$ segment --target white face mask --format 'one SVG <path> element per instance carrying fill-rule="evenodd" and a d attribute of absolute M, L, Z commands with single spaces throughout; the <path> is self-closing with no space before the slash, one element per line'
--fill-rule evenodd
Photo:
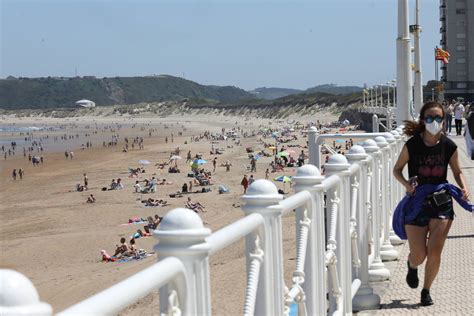
<path fill-rule="evenodd" d="M 443 122 L 439 123 L 435 121 L 432 121 L 434 122 L 427 124 L 426 122 L 425 125 L 426 129 L 430 134 L 435 135 L 436 135 L 442 130 L 443 126 Z"/>

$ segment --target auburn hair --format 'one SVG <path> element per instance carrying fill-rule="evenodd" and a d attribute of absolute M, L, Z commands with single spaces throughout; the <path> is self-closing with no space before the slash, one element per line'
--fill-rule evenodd
<path fill-rule="evenodd" d="M 409 120 L 404 121 L 405 125 L 404 128 L 404 133 L 409 136 L 413 136 L 421 133 L 425 131 L 426 127 L 425 126 L 424 120 L 426 111 L 432 108 L 437 108 L 441 109 L 443 118 L 445 117 L 445 112 L 444 108 L 441 103 L 432 101 L 425 103 L 421 109 L 420 112 L 419 121 Z"/>

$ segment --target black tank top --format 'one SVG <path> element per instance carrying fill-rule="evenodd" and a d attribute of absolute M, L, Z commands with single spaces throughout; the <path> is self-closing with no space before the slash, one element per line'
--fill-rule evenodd
<path fill-rule="evenodd" d="M 415 135 L 406 142 L 409 155 L 408 168 L 409 177 L 418 176 L 418 185 L 427 184 L 439 184 L 447 182 L 447 171 L 450 158 L 457 149 L 457 145 L 450 139 L 442 134 L 439 143 L 433 146 L 427 146 L 423 141 L 421 135 Z"/>

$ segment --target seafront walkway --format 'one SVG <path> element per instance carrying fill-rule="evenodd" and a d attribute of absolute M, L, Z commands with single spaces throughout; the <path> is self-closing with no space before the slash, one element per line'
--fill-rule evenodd
<path fill-rule="evenodd" d="M 442 257 L 441 268 L 430 292 L 435 304 L 429 307 L 423 307 L 419 305 L 420 295 L 424 273 L 424 264 L 419 268 L 420 285 L 418 289 L 410 289 L 405 282 L 407 257 L 409 253 L 409 248 L 407 243 L 395 247 L 400 253 L 399 261 L 386 262 L 386 266 L 391 270 L 391 280 L 383 283 L 373 283 L 374 290 L 381 296 L 381 309 L 361 312 L 357 315 L 474 315 L 474 215 L 464 210 L 454 202 L 456 216 L 445 245 Z M 461 164 L 470 192 L 474 194 L 474 161 L 468 159 L 465 150 L 464 138 L 458 137 L 452 137 L 458 146 Z M 455 183 L 451 175 L 450 182 Z"/>

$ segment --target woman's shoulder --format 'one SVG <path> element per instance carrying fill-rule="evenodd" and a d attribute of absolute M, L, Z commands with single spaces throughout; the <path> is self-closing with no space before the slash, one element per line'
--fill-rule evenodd
<path fill-rule="evenodd" d="M 417 145 L 421 140 L 421 138 L 420 134 L 417 134 L 412 136 L 406 141 L 406 145 L 408 146 Z"/>
<path fill-rule="evenodd" d="M 456 143 L 450 138 L 444 134 L 442 134 L 440 140 L 448 147 L 456 149 L 457 147 Z"/>

